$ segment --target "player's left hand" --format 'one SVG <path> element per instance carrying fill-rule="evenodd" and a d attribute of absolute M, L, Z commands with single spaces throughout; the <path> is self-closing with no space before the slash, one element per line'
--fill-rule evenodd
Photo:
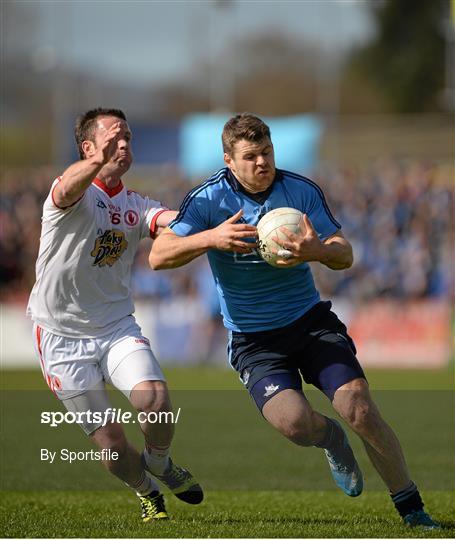
<path fill-rule="evenodd" d="M 280 254 L 280 250 L 272 250 L 277 254 L 283 258 L 277 261 L 278 266 L 294 266 L 298 261 L 300 263 L 320 260 L 321 252 L 323 249 L 323 244 L 320 240 L 316 231 L 310 219 L 307 214 L 303 214 L 303 219 L 300 225 L 300 233 L 294 233 L 285 227 L 280 227 L 280 231 L 287 239 L 281 239 L 275 236 L 273 240 L 282 247 L 285 252 Z"/>

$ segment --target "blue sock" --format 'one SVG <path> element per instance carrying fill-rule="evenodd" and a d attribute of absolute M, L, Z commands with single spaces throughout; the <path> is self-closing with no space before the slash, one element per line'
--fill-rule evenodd
<path fill-rule="evenodd" d="M 329 450 L 339 445 L 342 441 L 344 437 L 344 433 L 340 426 L 330 418 L 324 416 L 327 423 L 327 427 L 326 432 L 322 440 L 318 443 L 313 446 Z"/>

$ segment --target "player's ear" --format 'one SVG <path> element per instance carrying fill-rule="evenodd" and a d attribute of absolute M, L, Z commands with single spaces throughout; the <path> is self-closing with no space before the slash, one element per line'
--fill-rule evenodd
<path fill-rule="evenodd" d="M 95 145 L 93 141 L 85 140 L 84 140 L 81 145 L 82 150 L 84 154 L 85 158 L 89 158 L 93 156 L 95 154 L 96 148 L 95 150 Z"/>
<path fill-rule="evenodd" d="M 224 155 L 224 161 L 226 165 L 230 168 L 231 168 L 232 163 L 232 159 L 230 155 L 229 154 L 225 152 Z"/>

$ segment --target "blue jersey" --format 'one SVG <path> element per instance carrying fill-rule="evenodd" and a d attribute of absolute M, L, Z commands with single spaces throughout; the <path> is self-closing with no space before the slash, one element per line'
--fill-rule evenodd
<path fill-rule="evenodd" d="M 304 263 L 291 268 L 275 268 L 265 262 L 257 250 L 250 254 L 241 254 L 212 249 L 207 252 L 219 296 L 224 323 L 229 330 L 244 332 L 253 332 L 274 329 L 293 323 L 320 300 L 309 265 Z M 324 240 L 342 228 L 330 212 L 321 189 L 313 182 L 302 176 L 278 169 L 273 183 L 261 198 L 247 193 L 228 168 L 224 168 L 189 193 L 183 201 L 178 215 L 169 226 L 178 236 L 187 236 L 216 227 L 243 208 L 243 215 L 240 221 L 256 226 L 260 218 L 271 210 L 282 207 L 293 207 L 308 215 L 320 239 Z"/>

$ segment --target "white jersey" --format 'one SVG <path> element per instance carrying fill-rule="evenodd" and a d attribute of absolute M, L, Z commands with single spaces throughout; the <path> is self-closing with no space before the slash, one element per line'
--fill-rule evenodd
<path fill-rule="evenodd" d="M 158 215 L 167 210 L 158 202 L 128 190 L 121 183 L 111 190 L 96 178 L 78 202 L 65 209 L 57 207 L 53 200 L 53 191 L 60 178 L 54 181 L 43 208 L 42 225 L 39 253 L 36 265 L 36 282 L 32 290 L 27 309 L 27 313 L 38 325 L 51 332 L 62 336 L 87 338 L 105 335 L 112 331 L 118 321 L 134 312 L 131 290 L 131 271 L 138 244 L 142 238 L 154 236 Z"/>

